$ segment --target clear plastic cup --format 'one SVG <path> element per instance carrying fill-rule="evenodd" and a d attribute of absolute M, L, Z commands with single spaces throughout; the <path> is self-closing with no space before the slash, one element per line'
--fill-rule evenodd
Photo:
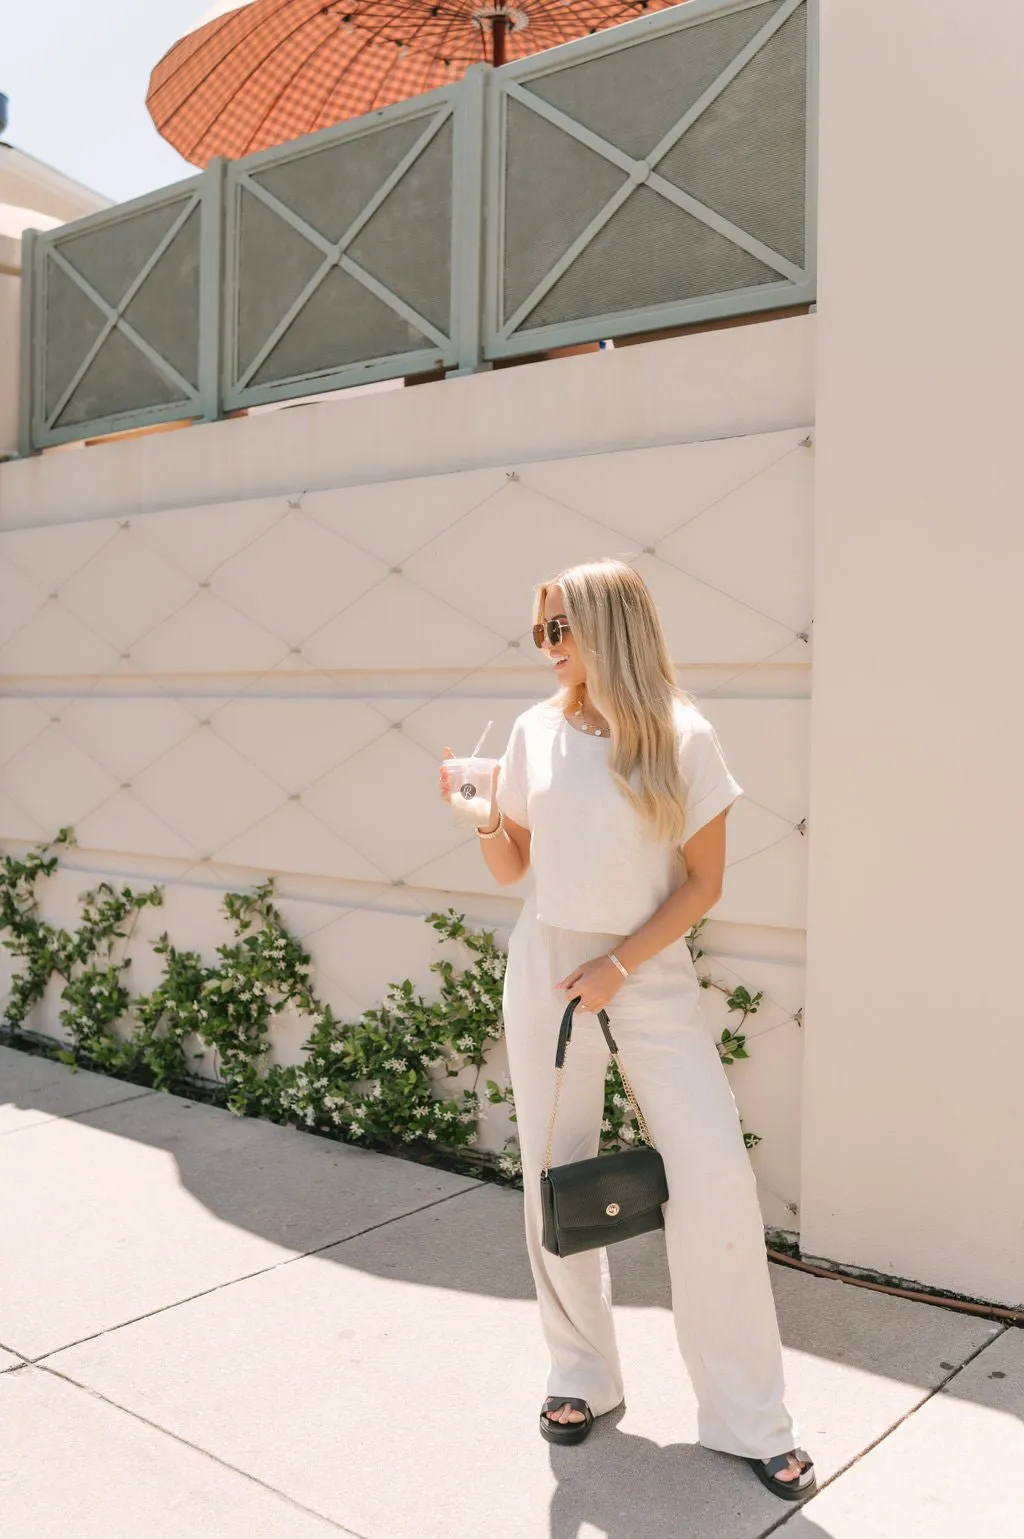
<path fill-rule="evenodd" d="M 480 757 L 446 759 L 443 764 L 453 817 L 459 825 L 483 828 L 491 822 L 491 803 L 494 774 L 499 762 L 495 759 Z"/>

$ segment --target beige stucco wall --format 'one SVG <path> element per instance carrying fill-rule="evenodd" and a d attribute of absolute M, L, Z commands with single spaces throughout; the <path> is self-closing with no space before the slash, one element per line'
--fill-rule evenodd
<path fill-rule="evenodd" d="M 16 452 L 18 446 L 19 412 L 20 308 L 21 304 L 21 241 L 0 232 L 0 456 Z"/>
<path fill-rule="evenodd" d="M 8 143 L 0 142 L 0 204 L 50 217 L 33 227 L 50 228 L 53 221 L 62 222 L 80 218 L 110 206 L 110 199 L 66 177 L 63 173 Z"/>
<path fill-rule="evenodd" d="M 473 837 L 455 830 L 436 792 L 436 761 L 445 742 L 468 749 L 491 716 L 498 747 L 516 714 L 551 688 L 528 637 L 532 585 L 562 564 L 603 553 L 634 556 L 660 601 L 682 681 L 698 694 L 747 793 L 730 818 L 730 874 L 708 938 L 717 978 L 767 994 L 749 1028 L 751 1059 L 731 1072 L 747 1127 L 764 1138 L 754 1155 L 768 1223 L 797 1227 L 803 940 L 808 717 L 810 592 L 813 453 L 804 443 L 812 413 L 811 316 L 535 365 L 409 390 L 329 401 L 0 467 L 0 835 L 32 842 L 71 822 L 81 843 L 47 903 L 71 915 L 75 894 L 102 872 L 166 883 L 169 906 L 142 917 L 138 937 L 169 928 L 177 943 L 210 950 L 223 935 L 215 908 L 223 891 L 277 872 L 290 924 L 309 941 L 323 995 L 346 1016 L 378 1002 L 388 981 L 410 975 L 429 988 L 437 941 L 421 916 L 449 904 L 507 930 L 521 900 L 490 882 Z M 282 1032 L 278 1052 L 295 1055 L 299 1024 Z M 709 1025 L 726 1024 L 720 996 L 709 994 Z M 152 963 L 142 951 L 136 981 L 152 980 Z M 55 997 L 36 1022 L 53 1030 Z"/>
<path fill-rule="evenodd" d="M 1024 1055 L 1016 981 L 1024 858 L 1021 572 L 1024 568 L 1019 469 L 1024 403 L 1024 209 L 1018 196 L 1024 111 L 1019 62 L 1024 50 L 1024 11 L 1006 2 L 980 9 L 922 0 L 835 0 L 822 7 L 820 275 L 817 362 L 816 628 L 812 760 L 807 1064 L 805 1074 L 802 1241 L 811 1253 L 1017 1304 L 1024 1298 L 1024 1119 L 1021 1115 Z"/>

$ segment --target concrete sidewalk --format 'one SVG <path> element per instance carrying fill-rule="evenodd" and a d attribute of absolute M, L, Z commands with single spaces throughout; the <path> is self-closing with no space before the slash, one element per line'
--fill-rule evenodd
<path fill-rule="evenodd" d="M 675 1349 L 660 1236 L 619 1247 L 612 1258 L 629 1404 L 578 1449 L 551 1449 L 534 1431 L 546 1370 L 522 1239 L 519 1194 L 336 1144 L 0 1048 L 0 1344 L 0 1532 L 8 1539 L 325 1539 L 602 1539 L 757 1539 L 780 1528 L 794 1539 L 1024 1539 L 1024 1331 L 773 1267 L 786 1353 L 789 1399 L 826 1489 L 796 1512 L 763 1490 L 743 1463 L 696 1447 L 695 1406 Z"/>

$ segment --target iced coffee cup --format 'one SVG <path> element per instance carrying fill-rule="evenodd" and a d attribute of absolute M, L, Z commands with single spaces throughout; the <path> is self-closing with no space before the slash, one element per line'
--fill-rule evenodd
<path fill-rule="evenodd" d="M 453 817 L 458 824 L 469 827 L 484 827 L 492 821 L 491 805 L 494 776 L 499 760 L 481 757 L 449 758 L 443 764 Z"/>

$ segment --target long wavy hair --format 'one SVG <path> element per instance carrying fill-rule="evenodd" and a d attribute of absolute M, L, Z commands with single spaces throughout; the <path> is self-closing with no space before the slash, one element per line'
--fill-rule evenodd
<path fill-rule="evenodd" d="M 572 710 L 588 696 L 610 727 L 610 769 L 617 787 L 650 826 L 653 836 L 676 847 L 682 844 L 685 826 L 684 787 L 678 760 L 678 732 L 674 717 L 675 701 L 693 702 L 677 685 L 658 611 L 643 578 L 622 560 L 605 559 L 575 565 L 542 583 L 536 591 L 535 621 L 543 621 L 548 591 L 557 584 L 564 596 L 564 612 L 588 672 L 585 685 L 560 692 L 557 698 L 563 709 Z"/>

